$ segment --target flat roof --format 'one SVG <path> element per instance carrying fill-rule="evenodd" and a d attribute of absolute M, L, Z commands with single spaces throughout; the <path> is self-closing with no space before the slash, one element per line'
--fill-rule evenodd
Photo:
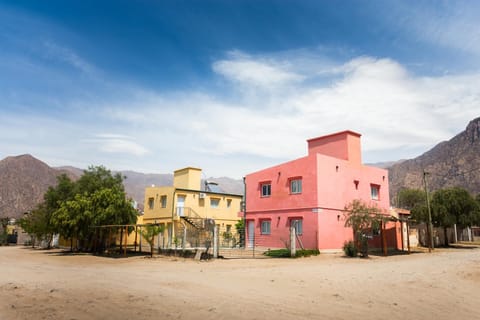
<path fill-rule="evenodd" d="M 202 169 L 194 167 L 187 167 L 179 169 L 178 169 L 174 171 L 174 173 L 177 172 L 189 170 L 193 170 L 202 171 Z"/>
<path fill-rule="evenodd" d="M 361 134 L 350 130 L 346 130 L 342 131 L 326 135 L 314 138 L 308 139 L 307 138 L 307 142 L 309 142 L 317 140 L 323 139 L 334 136 L 339 135 L 348 134 L 353 135 L 359 137 L 361 137 Z"/>

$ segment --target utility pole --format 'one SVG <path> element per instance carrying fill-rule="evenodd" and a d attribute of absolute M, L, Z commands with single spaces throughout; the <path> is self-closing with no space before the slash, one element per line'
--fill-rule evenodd
<path fill-rule="evenodd" d="M 433 230 L 431 212 L 430 202 L 428 188 L 426 176 L 429 174 L 424 169 L 423 173 L 424 189 L 425 187 L 426 200 L 428 215 L 428 223 L 429 243 L 429 252 L 430 252 L 434 249 L 433 236 Z"/>

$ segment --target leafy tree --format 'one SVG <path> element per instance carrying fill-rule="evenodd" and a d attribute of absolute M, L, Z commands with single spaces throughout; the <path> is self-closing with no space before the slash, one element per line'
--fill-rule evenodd
<path fill-rule="evenodd" d="M 239 236 L 240 246 L 244 246 L 245 244 L 245 221 L 242 217 L 242 219 L 238 220 L 235 226 L 237 233 Z"/>
<path fill-rule="evenodd" d="M 419 189 L 410 189 L 406 188 L 401 190 L 400 190 L 397 196 L 398 200 L 398 206 L 401 208 L 407 209 L 411 211 L 411 218 L 418 222 L 428 222 L 428 213 L 426 203 L 426 195 L 424 191 Z"/>
<path fill-rule="evenodd" d="M 103 166 L 90 166 L 83 174 L 80 178 L 76 183 L 76 187 L 75 194 L 84 193 L 90 195 L 101 189 L 115 189 L 124 193 L 123 178 L 119 173 L 112 175 L 111 171 L 107 169 Z"/>
<path fill-rule="evenodd" d="M 60 208 L 62 202 L 66 201 L 73 196 L 73 182 L 64 174 L 57 177 L 57 185 L 54 187 L 49 187 L 47 191 L 44 195 L 44 201 L 37 206 L 37 207 L 22 218 L 19 222 L 23 229 L 33 237 L 32 241 L 32 245 L 35 246 L 35 238 L 39 240 L 44 240 L 47 244 L 48 248 L 50 248 L 53 235 L 58 232 L 57 228 L 52 218 L 53 213 Z"/>
<path fill-rule="evenodd" d="M 399 191 L 397 196 L 398 202 L 398 207 L 406 209 L 411 210 L 418 206 L 419 205 L 424 205 L 426 197 L 425 198 L 425 193 L 423 190 L 417 189 L 412 189 L 406 188 Z"/>
<path fill-rule="evenodd" d="M 76 194 L 74 199 L 63 202 L 58 210 L 54 212 L 53 219 L 59 233 L 66 239 L 70 239 L 71 243 L 71 250 L 73 250 L 73 239 L 83 240 L 89 231 L 89 226 L 92 226 L 91 220 L 90 201 L 86 195 Z"/>
<path fill-rule="evenodd" d="M 71 240 L 73 250 L 73 238 L 77 239 L 80 245 L 81 250 L 92 249 L 95 235 L 95 226 L 108 225 L 124 225 L 136 223 L 136 212 L 132 205 L 130 200 L 126 198 L 121 175 L 112 175 L 110 171 L 101 166 L 99 167 L 91 167 L 85 171 L 83 176 L 74 184 L 73 191 L 75 195 L 72 199 L 61 202 L 59 209 L 53 213 L 53 219 L 59 233 L 64 237 Z M 130 233 L 134 228 L 130 228 Z"/>
<path fill-rule="evenodd" d="M 368 257 L 368 239 L 366 236 L 366 232 L 370 229 L 380 228 L 381 223 L 385 221 L 386 217 L 382 214 L 382 210 L 375 206 L 369 205 L 361 200 L 357 199 L 346 205 L 344 209 L 345 227 L 351 227 L 353 230 L 355 244 L 364 257 Z"/>
<path fill-rule="evenodd" d="M 157 235 L 164 232 L 165 228 L 163 225 L 146 224 L 143 229 L 139 230 L 144 239 L 149 243 L 151 250 L 151 257 L 153 257 L 154 245 L 154 240 Z"/>
<path fill-rule="evenodd" d="M 42 240 L 46 240 L 48 244 L 48 247 L 50 247 L 51 236 L 53 234 L 45 203 L 41 203 L 33 210 L 17 221 L 22 228 L 22 229 L 30 235 L 32 239 L 32 247 L 35 247 L 35 239 Z"/>
<path fill-rule="evenodd" d="M 432 198 L 432 221 L 435 226 L 444 228 L 445 238 L 445 242 L 448 246 L 448 239 L 446 233 L 447 228 L 457 224 L 462 228 L 469 227 L 480 223 L 480 207 L 477 201 L 471 196 L 467 190 L 455 186 L 454 188 L 442 189 L 435 192 Z"/>

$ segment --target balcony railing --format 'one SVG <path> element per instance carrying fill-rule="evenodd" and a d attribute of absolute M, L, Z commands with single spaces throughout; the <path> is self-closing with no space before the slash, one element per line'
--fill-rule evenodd
<path fill-rule="evenodd" d="M 178 217 L 186 217 L 198 219 L 203 219 L 206 217 L 202 217 L 190 207 L 176 207 L 175 210 L 175 215 Z"/>

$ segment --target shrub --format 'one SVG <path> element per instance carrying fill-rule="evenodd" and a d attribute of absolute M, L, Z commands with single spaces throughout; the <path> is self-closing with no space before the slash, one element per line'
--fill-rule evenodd
<path fill-rule="evenodd" d="M 346 256 L 351 257 L 356 257 L 358 253 L 358 251 L 353 241 L 349 241 L 344 243 L 343 250 Z"/>
<path fill-rule="evenodd" d="M 264 253 L 264 255 L 271 257 L 278 258 L 290 258 L 290 251 L 287 249 L 279 249 L 277 250 L 269 250 Z M 305 249 L 301 250 L 296 250 L 296 254 L 295 257 L 307 257 L 320 254 L 319 250 L 315 249 Z"/>

